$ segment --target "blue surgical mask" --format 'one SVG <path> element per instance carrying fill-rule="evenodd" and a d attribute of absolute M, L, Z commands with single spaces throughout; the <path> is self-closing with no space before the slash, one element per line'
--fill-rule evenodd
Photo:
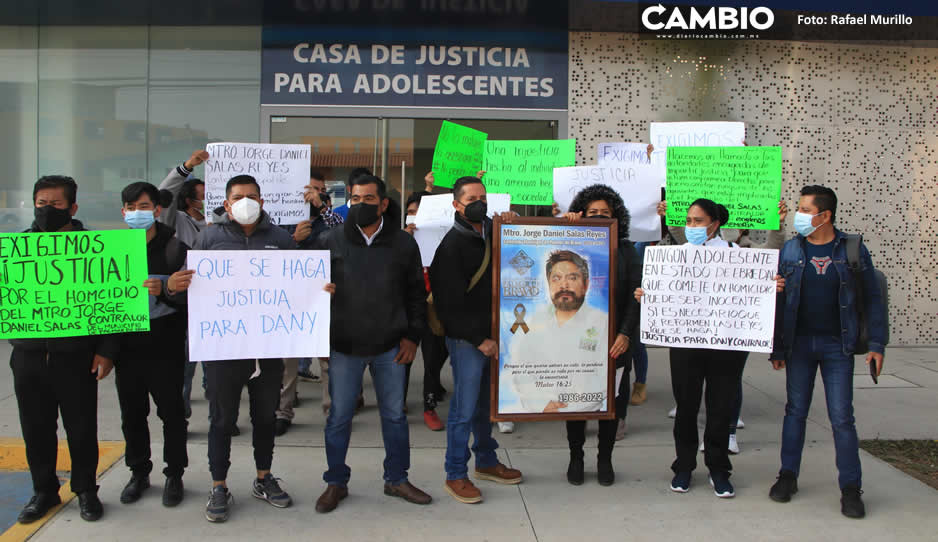
<path fill-rule="evenodd" d="M 149 229 L 153 224 L 155 220 L 153 210 L 135 210 L 133 211 L 125 211 L 124 218 L 125 223 L 132 229 Z"/>
<path fill-rule="evenodd" d="M 796 212 L 793 223 L 795 230 L 804 237 L 807 237 L 816 231 L 817 227 L 812 225 L 813 218 L 819 215 L 811 215 L 806 213 Z"/>
<path fill-rule="evenodd" d="M 694 245 L 702 245 L 708 240 L 707 226 L 691 227 L 689 226 L 685 228 L 685 234 L 688 241 L 689 242 Z"/>

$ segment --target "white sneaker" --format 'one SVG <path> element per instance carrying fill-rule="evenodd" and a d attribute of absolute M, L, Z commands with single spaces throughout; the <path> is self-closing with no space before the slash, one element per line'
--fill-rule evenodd
<path fill-rule="evenodd" d="M 626 435 L 627 429 L 626 419 L 620 419 L 618 422 L 617 430 L 615 438 L 616 442 L 624 439 Z"/>
<path fill-rule="evenodd" d="M 699 451 L 702 452 L 706 451 L 705 450 L 705 445 L 703 441 L 702 440 L 699 447 Z"/>
<path fill-rule="evenodd" d="M 735 434 L 731 434 L 729 437 L 729 441 L 728 450 L 729 454 L 735 455 L 741 453 L 738 444 L 737 439 Z"/>
<path fill-rule="evenodd" d="M 514 432 L 514 422 L 497 422 L 499 432 L 505 434 Z"/>
<path fill-rule="evenodd" d="M 741 429 L 745 428 L 745 424 L 743 420 L 740 417 L 737 422 L 736 427 L 737 429 Z"/>
<path fill-rule="evenodd" d="M 671 409 L 668 413 L 668 417 L 671 418 L 675 418 L 676 416 L 676 412 L 677 408 L 675 405 L 675 407 Z"/>

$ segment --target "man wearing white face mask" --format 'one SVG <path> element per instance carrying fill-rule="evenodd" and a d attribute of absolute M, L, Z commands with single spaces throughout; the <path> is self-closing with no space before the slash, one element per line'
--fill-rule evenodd
<path fill-rule="evenodd" d="M 150 485 L 149 475 L 152 470 L 150 435 L 147 422 L 151 395 L 157 407 L 157 414 L 163 423 L 163 457 L 166 463 L 163 502 L 164 506 L 177 506 L 183 499 L 182 475 L 187 464 L 185 407 L 182 393 L 184 369 L 186 362 L 185 348 L 186 326 L 185 312 L 186 294 L 193 272 L 185 269 L 187 246 L 174 236 L 174 229 L 156 221 L 163 209 L 157 204 L 159 193 L 156 187 L 146 181 L 129 184 L 122 192 L 122 212 L 125 222 L 130 228 L 146 230 L 148 278 L 143 284 L 150 296 L 150 328 L 149 332 L 127 333 L 121 335 L 119 356 L 115 364 L 117 389 L 121 410 L 122 428 L 126 444 L 125 462 L 133 474 L 120 496 L 121 503 L 129 504 L 138 500 Z"/>
<path fill-rule="evenodd" d="M 282 490 L 270 471 L 272 465 L 275 431 L 275 412 L 279 404 L 280 390 L 284 368 L 282 359 L 247 359 L 204 362 L 211 419 L 208 440 L 209 465 L 213 481 L 212 493 L 206 507 L 205 516 L 211 522 L 223 522 L 227 520 L 233 499 L 227 488 L 226 480 L 230 462 L 231 434 L 236 420 L 242 388 L 246 385 L 249 393 L 253 435 L 254 454 L 257 476 L 253 483 L 253 496 L 281 509 L 292 505 L 291 497 Z M 233 221 L 203 230 L 195 242 L 194 250 L 239 250 L 296 249 L 296 243 L 287 231 L 273 224 L 268 214 L 264 211 L 258 182 L 250 175 L 239 175 L 227 181 L 224 208 Z M 259 375 L 253 375 L 259 367 Z"/>

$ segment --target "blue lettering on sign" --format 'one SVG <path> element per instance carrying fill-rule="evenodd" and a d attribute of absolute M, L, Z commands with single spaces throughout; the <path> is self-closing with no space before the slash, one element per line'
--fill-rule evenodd
<path fill-rule="evenodd" d="M 262 324 L 262 332 L 265 334 L 280 332 L 290 334 L 298 332 L 302 332 L 308 335 L 312 335 L 315 325 L 317 313 L 311 313 L 304 311 L 298 314 L 290 312 L 289 316 L 279 315 L 260 315 Z"/>
<path fill-rule="evenodd" d="M 227 335 L 247 335 L 246 327 L 243 321 L 239 319 L 235 322 L 227 320 L 204 321 L 200 322 L 200 338 L 213 337 L 223 338 Z"/>
<path fill-rule="evenodd" d="M 427 31 L 392 42 L 359 42 L 361 34 L 352 29 L 343 33 L 329 27 L 276 25 L 263 28 L 261 101 L 267 105 L 379 105 L 386 106 L 532 108 L 565 110 L 567 106 L 568 40 L 567 31 L 513 32 L 486 29 L 473 33 L 470 40 L 460 37 L 466 34 Z M 380 29 L 368 28 L 369 35 L 381 34 Z"/>
<path fill-rule="evenodd" d="M 298 278 L 326 278 L 325 264 L 323 258 L 316 258 L 308 257 L 304 259 L 284 259 L 283 264 L 283 276 L 291 279 Z"/>

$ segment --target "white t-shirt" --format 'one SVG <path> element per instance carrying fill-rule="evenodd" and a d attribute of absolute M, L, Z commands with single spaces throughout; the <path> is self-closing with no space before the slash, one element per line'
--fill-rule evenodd
<path fill-rule="evenodd" d="M 524 413 L 541 413 L 550 401 L 566 402 L 568 406 L 560 411 L 569 412 L 588 412 L 603 410 L 606 402 L 608 350 L 608 318 L 605 313 L 584 303 L 574 316 L 562 324 L 557 321 L 553 303 L 540 309 L 527 321 L 529 332 L 525 334 L 520 327 L 515 332 L 509 352 L 509 362 L 512 366 L 524 365 L 528 372 L 534 371 L 538 374 L 515 374 L 511 376 L 511 386 L 519 397 Z M 602 394 L 602 400 L 577 401 L 571 400 L 561 401 L 561 394 Z M 577 371 L 589 371 L 585 375 Z"/>

